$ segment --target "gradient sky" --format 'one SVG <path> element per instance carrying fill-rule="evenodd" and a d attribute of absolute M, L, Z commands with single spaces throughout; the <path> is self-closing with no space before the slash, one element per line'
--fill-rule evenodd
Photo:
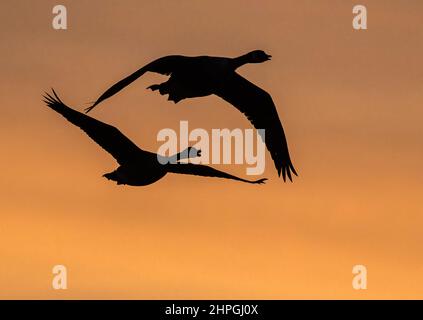
<path fill-rule="evenodd" d="M 4 1 L 0 4 L 1 69 L 0 124 L 2 146 L 0 190 L 0 298 L 365 298 L 423 298 L 422 203 L 423 117 L 423 29 L 421 23 L 423 1 L 363 0 L 368 10 L 368 31 L 352 30 L 352 8 L 356 1 L 320 0 L 265 1 L 261 0 L 213 1 L 60 1 L 68 10 L 68 31 L 53 31 L 51 10 L 57 1 Z M 53 86 L 68 105 L 81 110 L 118 79 L 155 58 L 169 54 L 235 56 L 260 48 L 274 56 L 270 62 L 242 67 L 239 72 L 272 94 L 287 135 L 293 160 L 300 176 L 291 184 L 279 179 L 268 154 L 265 175 L 270 180 L 263 187 L 216 179 L 171 175 L 146 188 L 120 187 L 100 177 L 118 166 L 114 160 L 80 131 L 43 105 L 40 95 Z M 157 151 L 156 133 L 163 128 L 177 128 L 180 120 L 188 120 L 193 128 L 251 128 L 247 118 L 216 97 L 185 100 L 176 105 L 144 88 L 166 78 L 150 73 L 93 111 L 92 116 L 117 126 L 145 150 Z M 351 287 L 353 265 L 366 264 L 368 271 L 368 290 L 356 291 Z M 52 267 L 63 263 L 68 269 L 68 291 L 52 290 Z M 224 166 L 227 171 L 245 176 L 245 166 Z"/>

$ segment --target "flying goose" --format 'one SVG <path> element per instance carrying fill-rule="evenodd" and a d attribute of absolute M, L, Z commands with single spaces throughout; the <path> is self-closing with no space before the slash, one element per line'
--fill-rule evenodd
<path fill-rule="evenodd" d="M 170 157 L 165 158 L 154 153 L 142 150 L 130 140 L 115 127 L 102 122 L 68 107 L 63 103 L 54 90 L 52 90 L 54 96 L 47 93 L 43 96 L 47 106 L 64 116 L 68 121 L 82 129 L 86 134 L 106 151 L 112 155 L 120 165 L 117 169 L 112 172 L 104 174 L 103 177 L 114 181 L 119 185 L 143 186 L 151 184 L 161 179 L 168 173 L 172 173 L 187 174 L 208 177 L 214 177 L 231 179 L 254 184 L 263 184 L 268 179 L 261 179 L 253 181 L 243 179 L 207 166 L 187 163 L 179 163 L 178 160 L 200 156 L 200 151 L 194 148 L 190 147 L 182 152 Z M 168 160 L 166 164 L 162 164 L 164 160 Z"/>
<path fill-rule="evenodd" d="M 236 69 L 248 63 L 260 63 L 270 60 L 271 56 L 260 50 L 256 50 L 235 58 L 202 56 L 192 57 L 177 55 L 166 56 L 153 61 L 116 83 L 102 94 L 93 105 L 85 109 L 87 113 L 100 103 L 114 95 L 147 72 L 153 72 L 170 76 L 169 81 L 147 87 L 154 91 L 158 90 L 161 95 L 169 94 L 168 100 L 176 102 L 187 98 L 207 96 L 213 94 L 218 96 L 233 105 L 247 117 L 256 129 L 265 129 L 265 143 L 272 157 L 279 176 L 282 174 L 284 181 L 286 181 L 286 174 L 292 182 L 292 173 L 298 175 L 291 161 L 285 134 L 274 103 L 270 94 L 236 73 Z"/>

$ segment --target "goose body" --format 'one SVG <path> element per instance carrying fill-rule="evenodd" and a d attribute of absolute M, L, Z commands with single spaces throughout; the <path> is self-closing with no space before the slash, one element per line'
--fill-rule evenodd
<path fill-rule="evenodd" d="M 272 98 L 268 93 L 241 76 L 236 72 L 238 68 L 248 63 L 260 63 L 270 60 L 271 56 L 260 50 L 255 50 L 239 57 L 233 58 L 202 56 L 192 57 L 177 55 L 166 56 L 153 61 L 115 84 L 103 93 L 92 106 L 86 109 L 87 113 L 103 101 L 114 95 L 148 71 L 170 76 L 170 78 L 165 82 L 147 87 L 153 91 L 157 91 L 162 95 L 168 95 L 168 100 L 176 103 L 187 98 L 201 97 L 214 94 L 231 104 L 245 115 L 256 129 L 265 129 L 265 137 L 264 141 L 271 155 L 278 173 L 285 180 L 287 175 L 292 182 L 292 174 L 297 174 L 290 158 L 285 134 Z"/>
<path fill-rule="evenodd" d="M 140 164 L 141 162 L 127 163 L 118 167 L 117 169 L 112 172 L 102 175 L 109 180 L 115 181 L 119 185 L 141 186 L 145 186 L 153 183 L 161 179 L 167 174 L 167 170 L 164 166 L 157 162 L 157 159 L 152 158 L 148 161 L 142 161 L 142 167 Z"/>
<path fill-rule="evenodd" d="M 175 155 L 169 157 L 161 156 L 151 152 L 143 150 L 136 145 L 115 127 L 95 119 L 85 114 L 79 112 L 65 105 L 53 90 L 53 95 L 47 93 L 44 97 L 44 101 L 47 106 L 60 114 L 73 124 L 83 130 L 86 134 L 106 151 L 114 157 L 119 164 L 117 169 L 109 173 L 102 175 L 109 180 L 115 181 L 118 185 L 145 186 L 151 184 L 161 179 L 168 173 L 173 173 L 194 175 L 206 177 L 214 177 L 230 179 L 255 184 L 263 184 L 267 179 L 251 180 L 246 180 L 208 166 L 185 163 L 179 163 L 180 160 L 199 156 L 201 152 L 191 147 Z"/>
<path fill-rule="evenodd" d="M 235 69 L 235 65 L 230 58 L 213 57 L 203 56 L 196 57 L 174 56 L 164 57 L 160 62 L 164 64 L 172 64 L 175 66 L 170 74 L 168 81 L 148 87 L 154 91 L 158 90 L 160 94 L 164 95 L 168 94 L 168 100 L 176 103 L 184 99 L 198 97 L 202 97 L 214 94 L 222 88 L 227 78 Z"/>

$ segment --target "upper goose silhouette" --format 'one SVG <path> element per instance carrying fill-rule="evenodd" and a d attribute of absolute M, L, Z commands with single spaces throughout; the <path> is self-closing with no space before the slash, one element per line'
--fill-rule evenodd
<path fill-rule="evenodd" d="M 270 94 L 236 73 L 236 69 L 248 63 L 260 63 L 270 60 L 271 56 L 260 50 L 256 50 L 235 58 L 202 56 L 192 57 L 177 55 L 166 56 L 153 61 L 116 83 L 102 94 L 93 105 L 85 109 L 87 113 L 100 103 L 114 95 L 148 71 L 170 76 L 169 80 L 163 83 L 153 85 L 147 88 L 154 91 L 158 90 L 162 95 L 169 94 L 168 99 L 176 103 L 185 98 L 200 97 L 215 94 L 230 103 L 247 116 L 256 129 L 265 129 L 265 143 L 272 157 L 279 176 L 282 174 L 284 181 L 286 181 L 286 174 L 292 182 L 291 172 L 298 175 L 291 161 L 283 128 L 278 116 L 276 108 Z"/>
<path fill-rule="evenodd" d="M 267 179 L 261 179 L 254 181 L 246 180 L 218 170 L 208 166 L 186 163 L 178 163 L 179 160 L 199 156 L 201 152 L 191 146 L 182 152 L 170 157 L 158 156 L 157 154 L 143 150 L 138 147 L 115 127 L 102 122 L 70 108 L 63 103 L 53 89 L 53 96 L 47 93 L 43 97 L 47 106 L 64 116 L 68 121 L 82 129 L 86 134 L 116 159 L 120 166 L 112 172 L 104 174 L 103 176 L 120 184 L 135 186 L 143 186 L 151 184 L 157 181 L 163 177 L 169 172 L 174 173 L 231 179 L 254 184 L 263 184 Z M 168 160 L 168 164 L 162 164 L 164 160 Z M 161 160 L 159 163 L 159 157 L 164 157 Z"/>

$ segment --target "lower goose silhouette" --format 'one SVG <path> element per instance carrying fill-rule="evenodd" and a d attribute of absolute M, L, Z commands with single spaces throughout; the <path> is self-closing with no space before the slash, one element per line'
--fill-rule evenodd
<path fill-rule="evenodd" d="M 265 129 L 265 136 L 264 141 L 272 157 L 279 176 L 282 175 L 285 182 L 287 176 L 292 181 L 292 173 L 298 175 L 290 158 L 286 137 L 273 100 L 270 94 L 241 76 L 235 72 L 239 67 L 249 63 L 260 63 L 270 60 L 271 56 L 260 50 L 256 50 L 235 58 L 204 56 L 191 57 L 179 55 L 173 55 L 162 57 L 151 62 L 115 84 L 103 93 L 91 107 L 84 109 L 87 113 L 103 101 L 113 96 L 147 72 L 152 72 L 170 76 L 168 81 L 148 87 L 154 91 L 158 90 L 161 95 L 169 95 L 168 100 L 178 102 L 186 98 L 201 97 L 214 94 L 231 104 L 245 115 L 256 129 Z"/>
<path fill-rule="evenodd" d="M 52 95 L 47 93 L 43 96 L 48 107 L 64 116 L 68 121 L 82 129 L 87 135 L 115 158 L 120 165 L 115 171 L 104 174 L 105 178 L 112 180 L 119 184 L 135 186 L 143 186 L 151 184 L 161 179 L 168 173 L 173 173 L 194 175 L 206 177 L 215 177 L 235 180 L 253 184 L 263 184 L 267 179 L 261 179 L 253 181 L 243 179 L 227 173 L 220 171 L 208 166 L 186 163 L 179 163 L 179 160 L 200 156 L 200 150 L 190 147 L 183 151 L 173 156 L 168 157 L 160 156 L 154 153 L 142 150 L 116 128 L 77 111 L 65 105 L 58 96 L 54 90 L 52 90 Z"/>

